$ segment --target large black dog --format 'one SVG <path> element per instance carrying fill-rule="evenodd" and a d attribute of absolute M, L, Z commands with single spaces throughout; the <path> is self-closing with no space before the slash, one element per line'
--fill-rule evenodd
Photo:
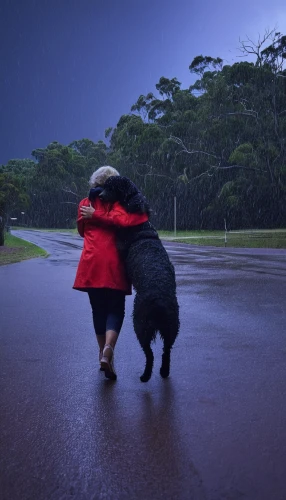
<path fill-rule="evenodd" d="M 137 226 L 119 229 L 118 234 L 119 248 L 125 257 L 128 275 L 136 292 L 134 301 L 133 320 L 134 330 L 146 357 L 146 364 L 144 372 L 140 378 L 142 382 L 147 382 L 152 374 L 154 357 L 151 347 L 151 343 L 156 337 L 158 331 L 163 341 L 163 352 L 160 373 L 163 378 L 169 377 L 170 368 L 170 356 L 171 350 L 179 331 L 179 308 L 176 295 L 176 285 L 174 268 L 165 249 L 162 244 L 156 231 L 149 221 Z M 102 200 L 111 202 L 118 201 L 130 213 L 150 213 L 150 208 L 145 198 L 130 179 L 119 176 L 109 177 L 105 183 L 102 191 L 99 195 Z"/>

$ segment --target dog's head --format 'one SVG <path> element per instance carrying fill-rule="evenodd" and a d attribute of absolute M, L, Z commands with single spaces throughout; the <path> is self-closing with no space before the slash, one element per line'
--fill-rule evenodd
<path fill-rule="evenodd" d="M 117 201 L 124 207 L 127 212 L 132 213 L 145 213 L 150 214 L 150 208 L 145 197 L 141 193 L 136 186 L 129 178 L 120 176 L 112 176 L 107 179 L 103 186 L 103 190 L 99 195 L 100 199 L 104 201 L 113 203 L 113 202 Z"/>

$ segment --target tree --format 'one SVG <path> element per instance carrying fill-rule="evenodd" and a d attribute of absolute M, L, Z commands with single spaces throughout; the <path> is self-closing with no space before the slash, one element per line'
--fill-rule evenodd
<path fill-rule="evenodd" d="M 270 38 L 265 37 L 264 45 L 259 42 L 256 63 L 243 61 L 230 66 L 223 66 L 223 59 L 206 56 L 197 56 L 190 65 L 190 71 L 201 77 L 187 90 L 181 90 L 179 82 L 162 77 L 156 87 L 163 99 L 156 98 L 151 92 L 145 96 L 141 95 L 131 110 L 137 114 L 122 116 L 111 136 L 111 149 L 118 166 L 122 166 L 150 194 L 152 204 L 156 207 L 158 224 L 170 227 L 171 215 L 163 209 L 162 193 L 170 197 L 176 193 L 180 195 L 178 220 L 184 221 L 182 226 L 205 227 L 209 224 L 220 228 L 225 216 L 231 218 L 232 225 L 248 227 L 255 225 L 266 226 L 281 225 L 285 216 L 285 181 L 286 89 L 285 72 L 281 63 L 284 58 L 285 37 L 276 32 L 271 45 L 266 46 Z"/>
<path fill-rule="evenodd" d="M 9 224 L 10 217 L 14 215 L 19 215 L 20 211 L 27 208 L 29 203 L 29 199 L 27 195 L 23 192 L 21 184 L 19 180 L 14 176 L 5 172 L 0 175 L 0 246 L 4 246 L 4 233 L 5 225 Z"/>

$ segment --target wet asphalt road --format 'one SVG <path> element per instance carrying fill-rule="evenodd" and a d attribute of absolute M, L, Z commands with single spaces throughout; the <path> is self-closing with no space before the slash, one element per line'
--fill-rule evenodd
<path fill-rule="evenodd" d="M 16 234 L 40 245 L 51 253 L 47 259 L 37 259 L 0 267 L 0 291 L 1 375 L 0 500 L 54 500 L 65 499 L 88 500 L 158 500 L 286 500 L 286 251 L 201 248 L 179 244 L 165 244 L 176 268 L 181 319 L 181 331 L 173 350 L 170 379 L 162 380 L 159 375 L 161 344 L 159 339 L 155 346 L 155 369 L 150 383 L 142 384 L 139 379 L 145 360 L 133 332 L 131 318 L 132 298 L 128 298 L 125 323 L 116 350 L 117 383 L 107 381 L 98 369 L 98 354 L 93 332 L 90 308 L 86 294 L 71 290 L 82 245 L 81 238 L 67 234 L 15 231 Z"/>

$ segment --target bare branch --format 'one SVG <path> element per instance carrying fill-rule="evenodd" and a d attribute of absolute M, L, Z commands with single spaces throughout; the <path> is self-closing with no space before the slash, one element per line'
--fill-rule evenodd
<path fill-rule="evenodd" d="M 207 176 L 211 177 L 215 174 L 217 170 L 224 170 L 236 168 L 248 170 L 252 171 L 265 172 L 266 174 L 267 170 L 263 170 L 250 167 L 243 166 L 239 165 L 230 165 L 228 166 L 221 166 L 223 167 L 217 166 L 212 166 L 206 171 L 191 179 L 190 180 L 189 182 L 191 182 L 199 178 L 207 175 Z"/>
<path fill-rule="evenodd" d="M 256 111 L 250 110 L 245 110 L 247 111 L 235 112 L 230 112 L 221 114 L 216 116 L 217 115 L 212 115 L 211 118 L 220 118 L 226 116 L 241 115 L 254 117 L 254 118 L 258 119 L 258 114 Z"/>
<path fill-rule="evenodd" d="M 169 125 L 161 125 L 157 123 L 157 126 L 161 128 L 168 128 L 173 127 L 173 124 Z"/>
<path fill-rule="evenodd" d="M 72 204 L 77 206 L 78 204 L 74 202 L 59 202 L 62 204 Z"/>
<path fill-rule="evenodd" d="M 172 181 L 172 182 L 176 182 L 174 181 L 176 180 L 171 177 L 164 174 L 161 174 L 153 173 L 152 170 L 153 167 L 152 167 L 147 164 L 139 164 L 137 165 L 142 165 L 147 166 L 151 169 L 150 171 L 144 174 L 139 173 L 136 169 L 135 167 L 134 170 L 138 176 L 143 177 L 144 177 L 145 180 L 147 176 L 162 177 L 166 178 Z"/>
<path fill-rule="evenodd" d="M 275 39 L 275 34 L 277 31 L 277 27 L 275 27 L 271 30 L 267 28 L 263 37 L 262 39 L 259 33 L 258 40 L 256 43 L 247 36 L 246 35 L 246 40 L 241 40 L 239 37 L 239 40 L 241 47 L 238 47 L 238 49 L 244 56 L 247 55 L 252 54 L 256 55 L 257 59 L 257 61 L 261 66 L 262 58 L 261 53 L 261 49 L 265 42 L 270 39 L 271 39 L 273 43 Z"/>
<path fill-rule="evenodd" d="M 251 39 L 248 35 L 246 37 L 248 42 L 251 43 L 251 47 L 253 47 L 255 44 L 256 43 L 252 40 Z M 259 36 L 258 45 L 260 42 L 260 34 Z"/>
<path fill-rule="evenodd" d="M 262 170 L 258 168 L 244 166 L 238 165 L 230 165 L 228 166 L 219 167 L 214 166 L 213 168 L 217 169 L 221 169 L 225 170 L 227 169 L 238 168 L 253 171 L 263 172 L 267 172 L 267 170 Z"/>
<path fill-rule="evenodd" d="M 209 169 L 194 177 L 187 179 L 186 183 L 189 184 L 198 179 L 204 176 L 212 177 L 218 170 L 241 169 L 250 171 L 263 172 L 267 173 L 267 170 L 262 170 L 258 168 L 250 167 L 239 165 L 232 165 L 222 166 L 218 165 L 212 165 Z M 157 174 L 152 172 L 152 167 L 146 164 L 141 164 L 148 166 L 151 170 L 145 174 L 141 174 L 135 169 L 134 169 L 137 175 L 144 178 L 146 182 L 146 177 L 149 176 L 158 177 L 162 177 L 167 179 L 171 181 L 175 184 L 180 179 L 180 175 L 176 178 L 172 178 L 169 176 L 162 174 Z M 203 153 L 216 158 L 218 158 L 213 155 L 209 154 L 205 152 L 201 152 Z M 175 138 L 179 141 L 182 141 L 178 138 Z"/>
<path fill-rule="evenodd" d="M 204 151 L 198 150 L 188 150 L 184 143 L 183 142 L 180 138 L 174 136 L 170 136 L 169 140 L 170 140 L 176 143 L 182 147 L 183 149 L 175 154 L 176 156 L 182 153 L 193 154 L 201 154 L 218 159 L 219 161 L 219 157 L 215 155 Z"/>
<path fill-rule="evenodd" d="M 78 198 L 80 198 L 80 194 L 79 196 L 78 194 L 73 192 L 73 191 L 70 190 L 72 189 L 66 189 L 62 188 L 62 192 L 63 191 L 67 193 L 71 194 L 77 197 Z"/>

